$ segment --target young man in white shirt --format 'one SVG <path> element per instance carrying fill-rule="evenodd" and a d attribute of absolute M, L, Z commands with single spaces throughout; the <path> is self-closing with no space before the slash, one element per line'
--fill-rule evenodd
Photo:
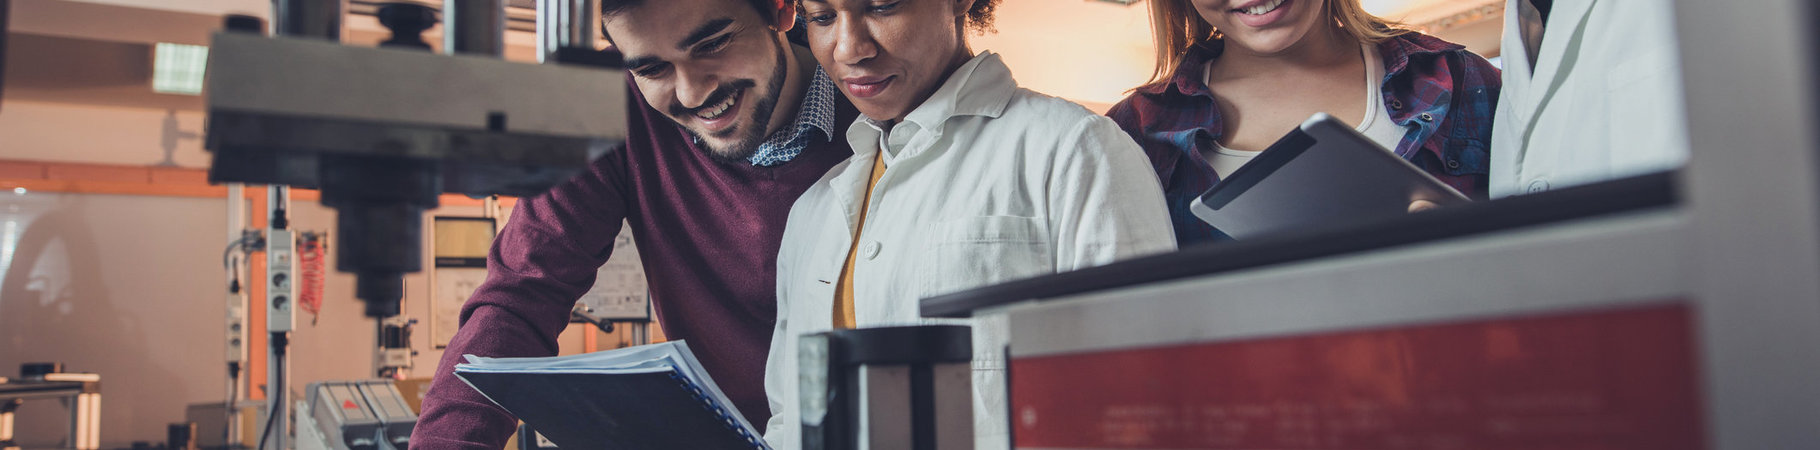
<path fill-rule="evenodd" d="M 795 342 L 801 334 L 840 328 L 933 323 L 918 316 L 918 299 L 1005 281 L 1099 265 L 1129 257 L 1172 250 L 1175 244 L 1160 186 L 1143 152 L 1110 120 L 1067 101 L 1019 88 L 996 53 L 973 54 L 965 40 L 967 30 L 989 28 L 995 0 L 802 0 L 811 52 L 863 115 L 846 129 L 855 156 L 836 166 L 800 198 L 791 211 L 778 260 L 779 318 L 767 364 L 766 389 L 774 413 L 765 436 L 776 449 L 800 446 Z M 1008 448 L 1003 350 L 1006 340 L 1003 321 L 986 318 L 973 323 L 976 449 Z"/>

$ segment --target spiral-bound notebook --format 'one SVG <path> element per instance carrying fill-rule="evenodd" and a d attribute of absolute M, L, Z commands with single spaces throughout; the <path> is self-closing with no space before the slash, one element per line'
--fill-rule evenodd
<path fill-rule="evenodd" d="M 760 432 L 749 424 L 713 382 L 681 340 L 578 355 L 543 358 L 488 358 L 465 355 L 469 362 L 455 366 L 459 378 L 564 449 L 767 449 Z"/>

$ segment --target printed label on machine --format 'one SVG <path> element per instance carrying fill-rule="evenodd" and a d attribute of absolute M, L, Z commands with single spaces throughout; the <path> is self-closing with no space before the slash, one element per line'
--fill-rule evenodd
<path fill-rule="evenodd" d="M 1157 448 L 1464 449 L 1505 450 L 1546 448 L 1691 450 L 1705 448 L 1690 309 L 1682 304 L 1445 324 L 1014 359 L 1010 387 L 1015 441 L 1018 448 Z"/>

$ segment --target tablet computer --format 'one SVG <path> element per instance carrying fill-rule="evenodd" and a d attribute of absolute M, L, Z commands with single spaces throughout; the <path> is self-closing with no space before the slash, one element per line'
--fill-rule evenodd
<path fill-rule="evenodd" d="M 1465 196 L 1326 113 L 1316 114 L 1192 202 L 1190 209 L 1200 219 L 1236 239 L 1339 222 L 1368 220 L 1408 213 L 1409 205 L 1418 200 L 1426 200 L 1441 206 L 1469 202 Z"/>

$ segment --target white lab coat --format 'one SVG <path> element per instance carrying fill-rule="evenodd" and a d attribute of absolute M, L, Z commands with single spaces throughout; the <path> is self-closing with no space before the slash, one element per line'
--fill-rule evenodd
<path fill-rule="evenodd" d="M 1109 119 L 1064 100 L 1018 88 L 1000 57 L 987 51 L 957 69 L 933 95 L 887 133 L 864 116 L 847 129 L 854 156 L 835 167 L 801 196 L 791 211 L 778 258 L 778 321 L 767 366 L 766 388 L 774 414 L 765 437 L 777 449 L 795 449 L 801 444 L 796 353 L 799 334 L 830 330 L 836 284 L 845 263 L 875 158 L 883 157 L 888 167 L 874 188 L 853 269 L 856 318 L 860 327 L 939 323 L 974 324 L 975 431 L 979 450 L 1008 447 L 1003 347 L 1007 343 L 1003 318 L 968 321 L 922 319 L 918 311 L 919 299 L 1005 281 L 1105 264 L 1121 258 L 1173 250 L 1174 237 L 1158 180 L 1141 149 Z"/>
<path fill-rule="evenodd" d="M 1533 74 L 1519 30 L 1518 0 L 1507 0 L 1503 49 L 1503 90 L 1498 106 L 1491 150 L 1490 195 L 1495 198 L 1542 191 L 1676 168 L 1685 161 L 1688 151 L 1679 59 L 1672 5 L 1653 0 L 1556 0 L 1548 18 Z"/>

